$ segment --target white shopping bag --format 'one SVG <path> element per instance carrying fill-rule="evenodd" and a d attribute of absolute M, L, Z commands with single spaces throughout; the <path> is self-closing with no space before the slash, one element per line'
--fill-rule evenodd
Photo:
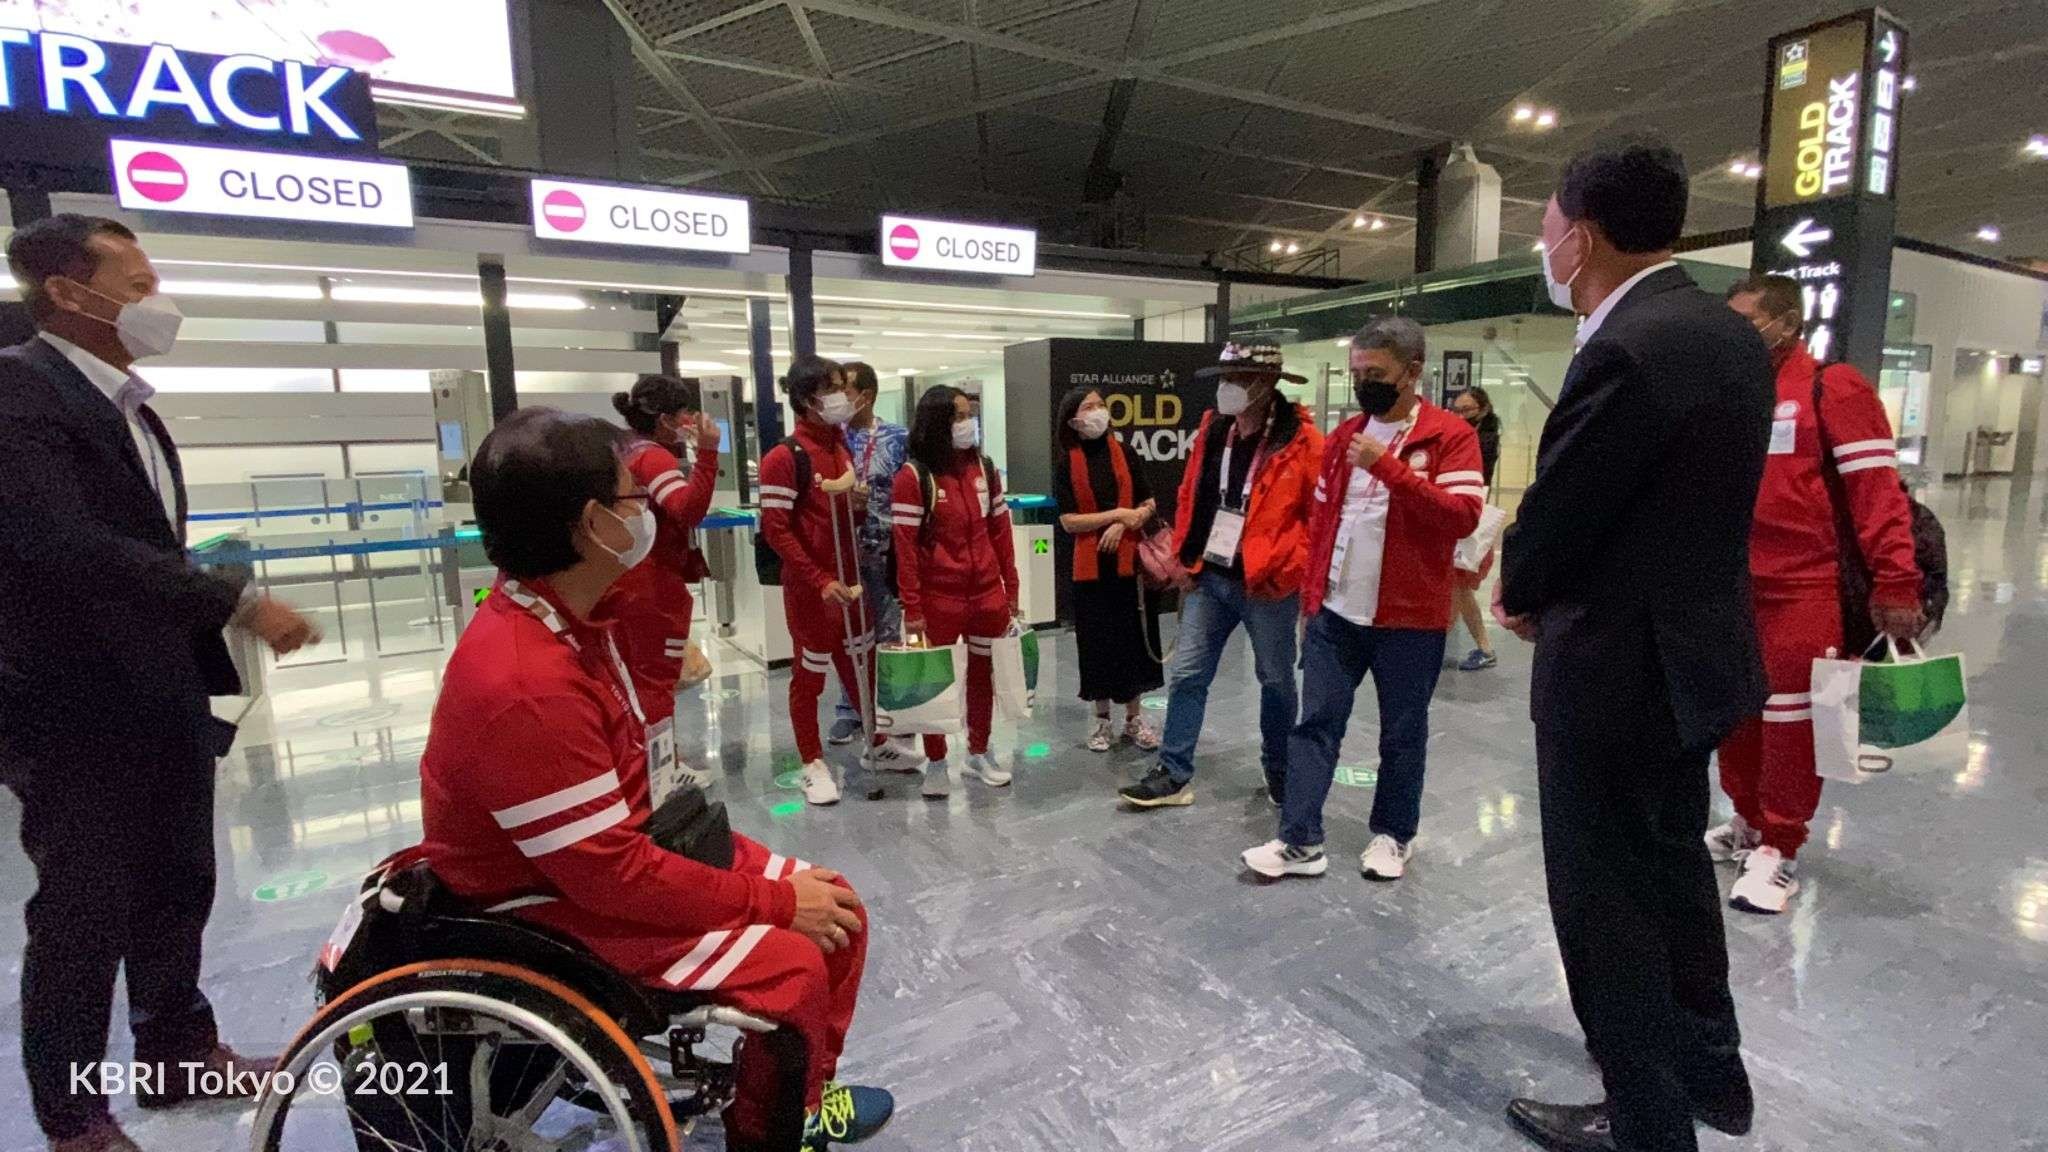
<path fill-rule="evenodd" d="M 1479 524 L 1473 533 L 1460 540 L 1455 547 L 1453 561 L 1456 568 L 1467 572 L 1482 573 L 1486 558 L 1494 550 L 1507 519 L 1507 512 L 1494 504 L 1483 505 Z"/>
<path fill-rule="evenodd" d="M 1895 641 L 1885 640 L 1885 656 L 1875 660 L 1815 659 L 1811 673 L 1812 718 L 1816 771 L 1824 779 L 1861 782 L 1877 776 L 1956 772 L 1967 761 L 1969 732 L 1965 667 L 1960 653 L 1930 658 L 1910 643 L 1903 652 Z"/>
<path fill-rule="evenodd" d="M 991 644 L 992 675 L 995 707 L 1000 715 L 1014 721 L 1030 719 L 1033 710 L 1039 659 L 1039 648 L 1036 633 L 1013 625 L 1009 635 L 994 639 Z"/>
<path fill-rule="evenodd" d="M 887 646 L 876 649 L 876 730 L 884 735 L 953 734 L 961 729 L 963 672 L 965 660 L 961 645 L 931 648 Z"/>

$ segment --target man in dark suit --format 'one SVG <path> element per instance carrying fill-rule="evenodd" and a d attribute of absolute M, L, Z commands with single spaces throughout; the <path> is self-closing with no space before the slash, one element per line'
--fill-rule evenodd
<path fill-rule="evenodd" d="M 214 764 L 233 740 L 234 726 L 213 717 L 209 697 L 241 690 L 221 633 L 232 622 L 285 654 L 317 636 L 296 612 L 190 563 L 183 545 L 186 498 L 178 455 L 132 363 L 170 350 L 180 319 L 132 232 L 114 221 L 62 214 L 23 227 L 8 242 L 8 261 L 40 334 L 0 353 L 0 768 L 23 806 L 21 839 L 39 880 L 27 907 L 21 995 L 23 1051 L 37 1119 L 57 1152 L 134 1152 L 95 1086 L 72 1075 L 104 1059 L 116 972 L 125 969 L 136 1062 L 159 1064 L 164 1076 L 134 1089 L 143 1107 L 169 1106 L 196 1094 L 183 1063 L 261 1070 L 220 1044 L 211 1006 L 199 988 L 202 937 L 214 896 Z"/>
<path fill-rule="evenodd" d="M 1633 138 L 1593 147 L 1570 160 L 1544 217 L 1545 270 L 1554 300 L 1583 318 L 1576 352 L 1541 440 L 1536 477 L 1504 542 L 1500 609 L 1512 629 L 1537 643 L 1532 683 L 1547 888 L 1573 1005 L 1605 1080 L 1606 1102 L 1572 1107 L 1515 1100 L 1510 1119 L 1551 1149 L 1693 1152 L 1696 1119 L 1734 1135 L 1748 1131 L 1753 1108 L 1731 994 L 1718 888 L 1703 839 L 1709 812 L 1708 752 L 1766 697 L 1748 597 L 1748 533 L 1770 432 L 1773 391 L 1770 357 L 1752 328 L 1699 288 L 1670 257 L 1687 209 L 1688 181 L 1682 157 L 1660 141 Z"/>

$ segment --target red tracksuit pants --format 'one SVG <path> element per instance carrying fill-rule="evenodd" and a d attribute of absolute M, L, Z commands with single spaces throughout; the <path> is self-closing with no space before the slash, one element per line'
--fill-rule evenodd
<path fill-rule="evenodd" d="M 1761 834 L 1762 842 L 1792 860 L 1808 837 L 1808 826 L 1818 807 L 1823 785 L 1815 770 L 1811 712 L 1811 663 L 1842 644 L 1840 609 L 1836 598 L 1758 598 L 1755 602 L 1755 617 L 1770 693 L 1761 715 L 1747 720 L 1721 744 L 1718 756 L 1721 785 L 1744 822 Z"/>
<path fill-rule="evenodd" d="M 647 723 L 651 726 L 674 715 L 676 688 L 680 681 L 692 623 L 693 599 L 685 589 L 674 602 L 658 605 L 622 605 L 616 611 L 620 634 L 620 647 Z"/>
<path fill-rule="evenodd" d="M 842 611 L 841 606 L 824 602 L 817 594 L 792 586 L 784 587 L 785 618 L 793 649 L 792 672 L 789 689 L 790 720 L 801 761 L 807 763 L 822 759 L 823 751 L 819 731 L 819 704 L 825 689 L 827 675 L 835 673 L 856 711 L 863 710 L 862 685 L 874 683 L 874 640 L 864 597 Z M 860 678 L 855 677 L 856 658 L 865 665 Z M 848 619 L 855 634 L 851 644 L 847 637 Z"/>
<path fill-rule="evenodd" d="M 969 753 L 982 754 L 988 750 L 993 702 L 991 643 L 1008 631 L 1011 619 L 1006 596 L 1000 584 L 971 597 L 928 592 L 924 599 L 926 642 L 936 648 L 965 640 L 968 653 L 966 700 Z M 932 760 L 944 760 L 948 754 L 948 741 L 943 735 L 927 735 L 922 738 L 926 756 Z"/>
<path fill-rule="evenodd" d="M 796 1030 L 805 1042 L 809 1061 L 805 1108 L 817 1109 L 823 1084 L 834 1077 L 854 1013 L 868 945 L 866 908 L 859 911 L 863 926 L 846 947 L 826 955 L 814 941 L 794 931 L 757 923 L 694 937 L 654 935 L 646 926 L 603 918 L 563 901 L 522 908 L 518 914 L 577 939 L 609 965 L 643 984 L 712 994 L 714 1000 Z M 748 1141 L 764 1138 L 776 1086 L 774 1063 L 760 1044 L 742 1045 L 735 1102 L 726 1116 L 727 1129 Z M 733 870 L 784 879 L 813 865 L 775 853 L 736 832 Z"/>

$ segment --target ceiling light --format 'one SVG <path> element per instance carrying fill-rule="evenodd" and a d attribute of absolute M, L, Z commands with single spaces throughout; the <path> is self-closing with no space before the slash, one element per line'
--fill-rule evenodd
<path fill-rule="evenodd" d="M 1732 175 L 1741 176 L 1746 172 L 1748 166 L 1747 161 L 1738 158 L 1730 163 L 1729 171 Z"/>
<path fill-rule="evenodd" d="M 1526 122 L 1532 120 L 1535 116 L 1535 111 L 1531 106 L 1523 105 L 1516 108 L 1513 113 L 1513 120 L 1517 122 Z"/>
<path fill-rule="evenodd" d="M 1760 165 L 1752 163 L 1746 167 L 1743 174 L 1746 179 L 1755 180 L 1759 179 L 1762 174 L 1762 169 Z"/>
<path fill-rule="evenodd" d="M 1285 249 L 1286 254 L 1291 255 L 1298 254 L 1300 250 L 1298 242 L 1291 241 L 1286 244 Z"/>
<path fill-rule="evenodd" d="M 280 284 L 268 284 L 248 282 L 208 281 L 182 281 L 168 280 L 160 283 L 159 290 L 168 296 L 185 296 L 249 297 L 256 298 L 302 300 L 321 300 L 322 295 L 318 285 Z"/>
<path fill-rule="evenodd" d="M 1367 226 L 1367 219 L 1362 215 L 1358 215 L 1353 218 L 1351 222 L 1351 227 L 1355 229 L 1363 228 Z"/>
<path fill-rule="evenodd" d="M 1269 251 L 1277 253 L 1283 250 L 1283 242 L 1278 239 L 1274 239 L 1269 246 Z"/>
<path fill-rule="evenodd" d="M 1352 341 L 1352 337 L 1340 337 L 1333 342 L 1339 347 L 1348 347 Z"/>
<path fill-rule="evenodd" d="M 964 313 L 982 313 L 1067 318 L 1129 321 L 1135 318 L 1129 313 L 1026 308 L 954 302 L 814 295 L 814 301 L 829 303 L 875 307 L 894 307 Z M 779 297 L 782 293 L 761 293 Z"/>
<path fill-rule="evenodd" d="M 944 365 L 940 365 L 938 369 L 940 371 L 950 371 L 950 366 Z"/>
<path fill-rule="evenodd" d="M 2042 158 L 2048 158 L 2048 136 L 2037 135 L 2030 138 L 2024 147 L 2025 151 L 2031 155 Z"/>
<path fill-rule="evenodd" d="M 717 361 L 693 360 L 679 360 L 675 366 L 678 371 L 691 372 L 737 372 L 736 368 L 723 362 Z"/>
<path fill-rule="evenodd" d="M 905 378 L 912 377 L 917 374 L 917 370 L 908 368 L 903 368 L 895 371 L 897 376 Z"/>
<path fill-rule="evenodd" d="M 1376 231 L 1386 229 L 1387 223 L 1384 218 L 1375 216 L 1370 222 L 1369 230 Z"/>
<path fill-rule="evenodd" d="M 1902 83 L 1903 90 L 1907 92 L 1914 92 L 1917 88 L 1917 81 L 1915 76 L 1909 74 L 1904 79 Z"/>
<path fill-rule="evenodd" d="M 1555 126 L 1558 120 L 1557 113 L 1547 109 L 1537 114 L 1535 121 L 1536 128 L 1547 129 Z"/>
<path fill-rule="evenodd" d="M 1999 228 L 1993 225 L 1986 225 L 1979 228 L 1975 234 L 1977 240 L 1987 243 L 1997 243 L 2001 238 L 2002 234 Z"/>
<path fill-rule="evenodd" d="M 1532 245 L 1531 251 L 1537 253 L 1541 253 L 1545 251 L 1545 244 L 1539 241 Z"/>
<path fill-rule="evenodd" d="M 880 335 L 886 337 L 923 339 L 927 338 L 1008 342 L 1017 339 L 1012 335 L 992 334 L 955 333 L 883 330 Z M 849 332 L 843 334 L 858 334 Z M 818 329 L 821 333 L 826 330 Z"/>
<path fill-rule="evenodd" d="M 343 284 L 334 286 L 331 291 L 334 300 L 346 302 L 482 307 L 483 299 L 480 293 L 449 289 L 422 289 Z M 507 293 L 507 306 L 520 309 L 569 311 L 584 310 L 587 306 L 580 297 L 564 294 L 528 293 Z"/>

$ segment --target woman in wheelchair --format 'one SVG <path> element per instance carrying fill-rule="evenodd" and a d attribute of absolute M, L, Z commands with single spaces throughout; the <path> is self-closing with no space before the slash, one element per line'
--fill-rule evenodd
<path fill-rule="evenodd" d="M 692 788 L 651 809 L 644 718 L 598 602 L 610 584 L 649 553 L 655 529 L 646 496 L 620 461 L 615 431 L 598 420 L 533 407 L 509 415 L 481 444 L 470 474 L 485 551 L 502 575 L 450 658 L 421 765 L 425 839 L 375 872 L 322 955 L 324 1006 L 287 1053 L 282 1076 L 258 1108 L 257 1148 L 312 1147 L 285 1138 L 320 1121 L 303 1078 L 323 1067 L 347 1080 L 337 1107 L 358 1148 L 378 1150 L 620 1148 L 670 1152 L 680 1147 L 675 1119 L 723 1105 L 728 1149 L 810 1150 L 869 1138 L 889 1119 L 894 1103 L 885 1090 L 842 1086 L 834 1080 L 865 962 L 867 915 L 858 897 L 838 874 L 777 854 L 724 828 L 723 811 Z M 729 1072 L 695 1054 L 712 1024 L 742 1030 Z M 594 1114 L 609 1121 L 612 1144 L 559 1134 Z M 647 1046 L 667 1060 L 674 1084 L 664 1086 L 640 1051 Z"/>

